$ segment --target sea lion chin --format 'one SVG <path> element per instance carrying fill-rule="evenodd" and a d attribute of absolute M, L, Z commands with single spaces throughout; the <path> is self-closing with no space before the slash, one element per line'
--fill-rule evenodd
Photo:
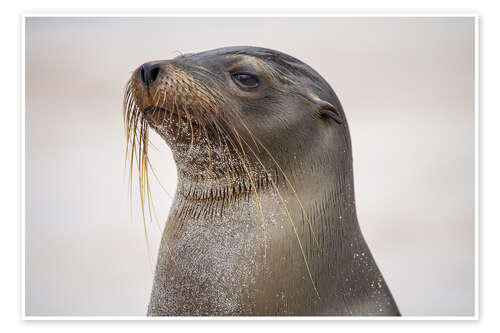
<path fill-rule="evenodd" d="M 397 306 L 361 234 L 355 209 L 350 135 L 344 112 L 339 100 L 327 82 L 308 65 L 284 53 L 258 47 L 228 47 L 179 57 L 169 60 L 148 62 L 136 68 L 127 85 L 124 100 L 124 119 L 126 127 L 127 149 L 138 163 L 141 198 L 149 198 L 147 142 L 150 128 L 159 134 L 172 150 L 178 173 L 178 186 L 161 242 L 148 312 L 149 316 L 227 315 L 400 315 Z"/>

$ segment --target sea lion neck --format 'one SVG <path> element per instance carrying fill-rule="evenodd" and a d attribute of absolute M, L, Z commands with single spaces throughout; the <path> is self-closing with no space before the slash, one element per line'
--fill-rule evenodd
<path fill-rule="evenodd" d="M 257 173 L 251 172 L 252 176 L 233 173 L 207 176 L 189 174 L 180 169 L 178 178 L 177 193 L 183 198 L 192 202 L 197 202 L 201 204 L 219 201 L 224 201 L 247 196 L 268 189 L 271 185 L 270 177 L 265 173 Z"/>

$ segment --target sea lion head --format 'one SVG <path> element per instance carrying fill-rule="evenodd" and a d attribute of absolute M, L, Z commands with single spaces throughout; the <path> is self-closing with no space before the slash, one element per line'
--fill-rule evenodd
<path fill-rule="evenodd" d="M 216 49 L 199 53 L 182 55 L 170 60 L 152 61 L 139 66 L 133 73 L 126 87 L 124 114 L 129 150 L 139 149 L 139 167 L 148 168 L 147 153 L 148 129 L 152 128 L 171 146 L 180 176 L 194 179 L 205 178 L 227 178 L 234 173 L 248 174 L 251 170 L 267 176 L 278 170 L 281 174 L 286 169 L 309 168 L 313 165 L 323 165 L 333 173 L 349 167 L 351 152 L 349 134 L 342 106 L 329 84 L 313 69 L 299 60 L 284 53 L 264 48 L 241 46 Z"/>

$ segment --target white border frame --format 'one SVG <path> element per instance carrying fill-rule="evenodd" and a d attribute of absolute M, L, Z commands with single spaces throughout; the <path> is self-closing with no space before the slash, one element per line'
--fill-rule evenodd
<path fill-rule="evenodd" d="M 21 49 L 20 70 L 21 79 L 20 96 L 21 113 L 19 118 L 20 126 L 20 163 L 21 169 L 19 182 L 21 189 L 21 203 L 20 208 L 21 224 L 20 228 L 21 248 L 21 319 L 29 321 L 43 321 L 60 320 L 64 321 L 85 320 L 168 320 L 227 320 L 231 321 L 238 320 L 316 320 L 320 321 L 329 320 L 349 321 L 368 320 L 380 321 L 391 320 L 401 321 L 414 320 L 420 321 L 429 320 L 445 320 L 468 321 L 479 320 L 479 225 L 478 198 L 479 184 L 478 169 L 479 151 L 478 140 L 479 118 L 479 14 L 467 12 L 463 13 L 347 13 L 321 13 L 313 12 L 307 13 L 287 12 L 262 12 L 256 11 L 252 13 L 232 12 L 226 12 L 201 13 L 193 12 L 159 13 L 95 13 L 89 12 L 85 13 L 47 12 L 28 12 L 21 14 L 20 45 Z M 112 17 L 116 18 L 123 17 L 174 17 L 197 18 L 224 18 L 237 17 L 248 18 L 252 17 L 265 18 L 277 17 L 282 18 L 294 18 L 305 17 L 310 18 L 333 17 L 363 18 L 372 17 L 380 18 L 385 17 L 453 17 L 462 18 L 469 17 L 474 18 L 474 95 L 475 129 L 474 137 L 475 157 L 475 205 L 474 209 L 475 235 L 474 243 L 475 255 L 475 281 L 474 316 L 433 316 L 371 317 L 367 316 L 347 317 L 324 316 L 266 317 L 262 316 L 248 317 L 241 316 L 237 317 L 157 317 L 135 316 L 27 316 L 25 310 L 25 286 L 25 193 L 25 83 L 25 33 L 26 19 L 31 17 Z"/>

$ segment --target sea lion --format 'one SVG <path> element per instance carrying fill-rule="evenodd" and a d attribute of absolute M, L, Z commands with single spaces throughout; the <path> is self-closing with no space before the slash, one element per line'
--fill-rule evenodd
<path fill-rule="evenodd" d="M 199 53 L 181 55 L 171 60 L 146 62 L 134 71 L 127 85 L 124 100 L 124 119 L 126 124 L 127 148 L 139 167 L 139 181 L 143 203 L 149 198 L 147 143 L 149 127 L 154 129 L 171 148 L 177 168 L 178 185 L 169 217 L 161 240 L 151 297 L 147 312 L 148 316 L 249 315 L 267 316 L 288 315 L 329 315 L 333 316 L 400 315 L 397 306 L 363 238 L 356 216 L 350 134 L 340 101 L 328 83 L 308 65 L 286 54 L 269 49 L 243 46 L 222 48 Z"/>

